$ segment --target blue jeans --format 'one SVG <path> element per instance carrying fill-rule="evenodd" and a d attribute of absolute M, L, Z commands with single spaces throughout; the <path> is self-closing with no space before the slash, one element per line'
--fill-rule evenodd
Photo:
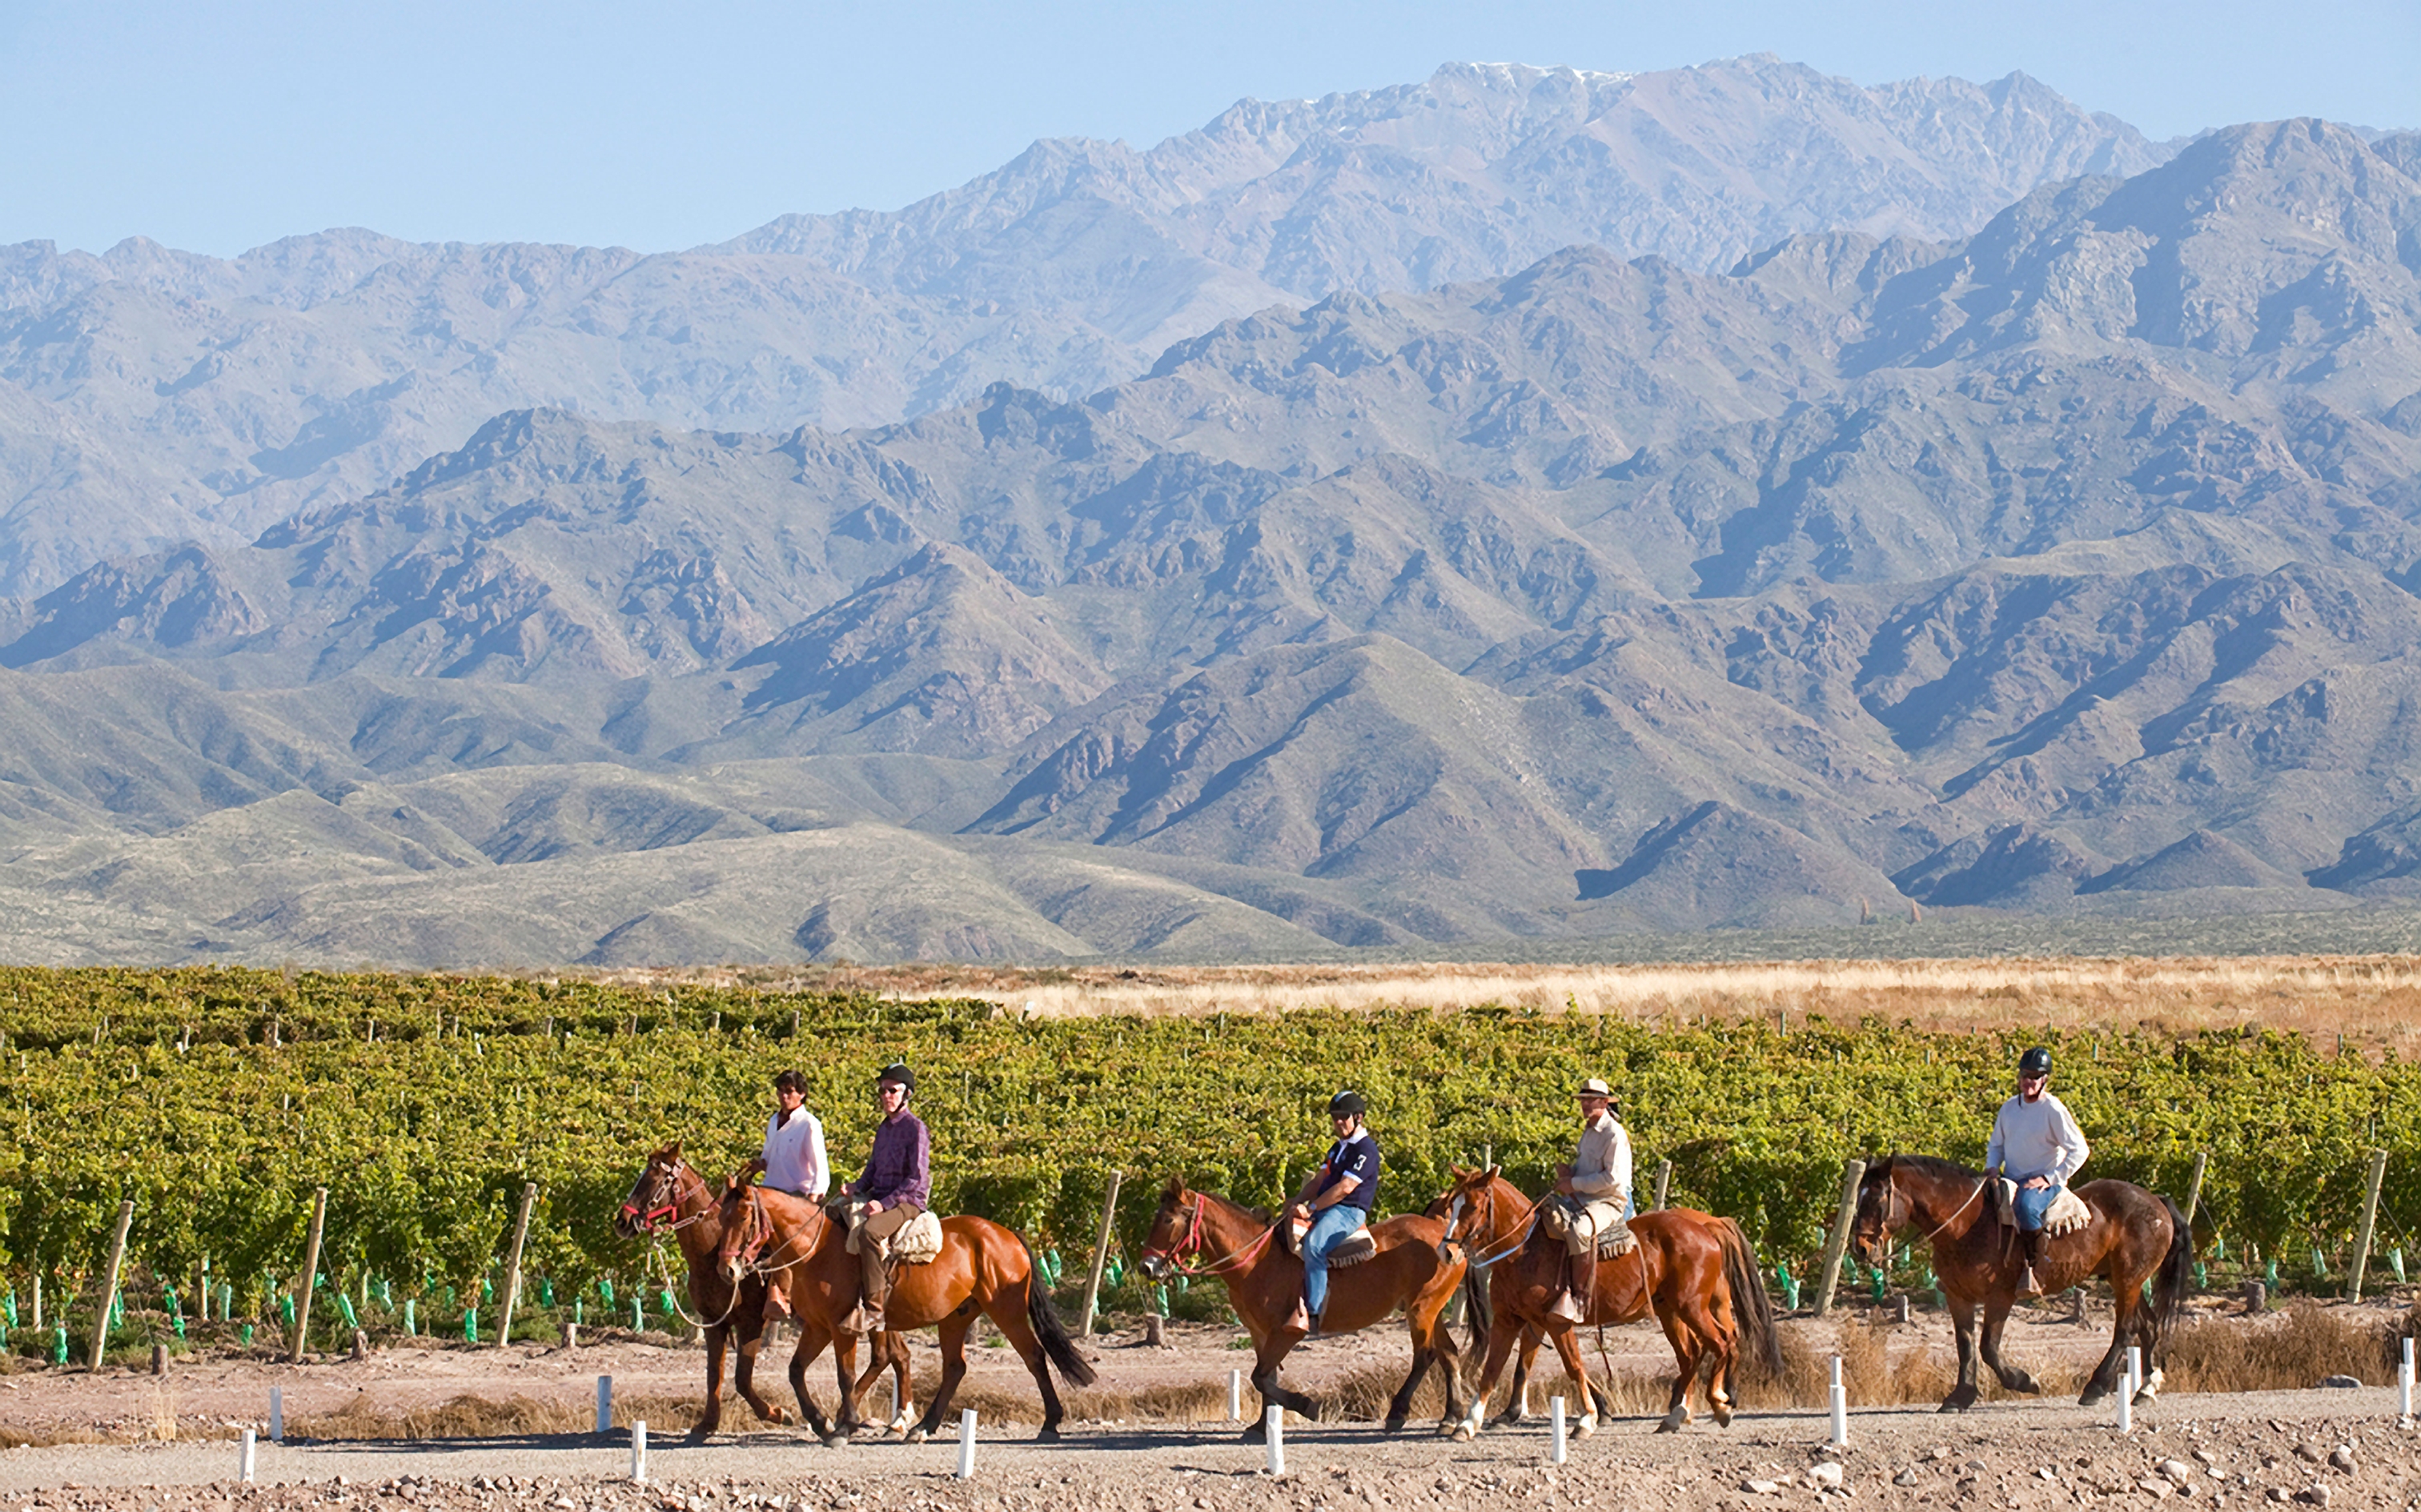
<path fill-rule="evenodd" d="M 1347 1237 L 1364 1226 L 1368 1217 L 1363 1208 L 1351 1204 L 1340 1203 L 1316 1213 L 1302 1246 L 1305 1273 L 1305 1310 L 1316 1317 L 1323 1312 L 1328 1291 L 1328 1253 Z"/>
<path fill-rule="evenodd" d="M 2021 1185 L 2016 1192 L 2015 1207 L 2019 1226 L 2024 1233 L 2039 1232 L 2043 1227 L 2046 1213 L 2064 1192 L 2064 1185 L 2054 1184 L 2040 1188 L 2030 1188 Z"/>

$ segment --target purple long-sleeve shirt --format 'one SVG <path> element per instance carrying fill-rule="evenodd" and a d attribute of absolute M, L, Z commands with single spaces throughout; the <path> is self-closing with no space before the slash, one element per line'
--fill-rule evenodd
<path fill-rule="evenodd" d="M 903 1109 L 898 1115 L 877 1125 L 868 1161 L 856 1185 L 855 1195 L 862 1200 L 877 1200 L 887 1207 L 903 1201 L 923 1208 L 929 1207 L 929 1142 L 927 1128 L 915 1115 Z"/>

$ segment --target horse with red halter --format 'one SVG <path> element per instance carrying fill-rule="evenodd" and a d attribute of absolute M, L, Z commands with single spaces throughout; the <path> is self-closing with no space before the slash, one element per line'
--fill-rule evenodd
<path fill-rule="evenodd" d="M 1897 1233 L 1908 1227 L 1931 1248 L 1933 1267 L 1955 1325 L 1960 1361 L 1958 1383 L 1941 1406 L 1943 1411 L 1966 1411 L 1977 1400 L 1977 1355 L 2007 1391 L 2031 1394 L 2040 1389 L 2030 1374 L 2002 1362 L 1999 1342 L 2026 1263 L 2019 1231 L 1987 1192 L 1992 1178 L 1942 1159 L 1892 1154 L 1869 1165 L 1863 1179 L 1851 1238 L 1855 1253 L 1869 1265 L 1882 1265 Z M 2045 1238 L 2036 1274 L 2044 1294 L 2055 1293 L 2097 1275 L 2108 1281 L 2116 1300 L 2113 1342 L 2079 1398 L 2085 1406 L 2099 1402 L 2119 1386 L 2129 1344 L 2142 1347 L 2147 1375 L 2135 1402 L 2149 1402 L 2161 1383 L 2157 1362 L 2190 1284 L 2191 1244 L 2184 1216 L 2168 1198 L 2122 1180 L 2100 1179 L 2070 1189 L 2091 1215 L 2082 1230 Z M 1979 1304 L 1984 1314 L 1980 1343 L 1975 1322 Z M 2153 1284 L 2149 1306 L 2141 1300 L 2146 1282 Z"/>
<path fill-rule="evenodd" d="M 1168 1180 L 1139 1265 L 1155 1283 L 1177 1271 L 1217 1277 L 1226 1284 L 1229 1303 L 1254 1342 L 1257 1356 L 1251 1380 L 1266 1404 L 1278 1405 L 1317 1420 L 1318 1405 L 1311 1397 L 1285 1388 L 1278 1380 L 1282 1361 L 1307 1332 L 1290 1321 L 1304 1291 L 1304 1262 L 1274 1240 L 1277 1231 L 1266 1215 L 1213 1194 L 1187 1189 L 1179 1177 Z M 1414 1392 L 1433 1363 L 1443 1367 L 1446 1385 L 1446 1424 L 1461 1415 L 1459 1349 L 1443 1316 L 1465 1270 L 1462 1255 L 1446 1244 L 1445 1225 L 1432 1218 L 1404 1214 L 1368 1226 L 1377 1250 L 1369 1259 L 1333 1270 L 1322 1330 L 1338 1334 L 1382 1323 L 1400 1306 L 1405 1311 L 1414 1348 L 1413 1367 L 1390 1403 L 1385 1426 L 1391 1433 L 1403 1427 Z M 1260 1442 L 1266 1426 L 1257 1417 L 1244 1434 L 1246 1442 Z"/>
<path fill-rule="evenodd" d="M 703 1411 L 690 1436 L 695 1441 L 713 1433 L 720 1424 L 725 1354 L 734 1333 L 740 1341 L 734 1369 L 734 1387 L 762 1422 L 788 1423 L 785 1410 L 759 1397 L 753 1385 L 753 1369 L 762 1340 L 762 1283 L 752 1280 L 736 1291 L 714 1270 L 714 1252 L 721 1234 L 715 1194 L 705 1180 L 682 1160 L 678 1140 L 652 1152 L 611 1223 L 617 1236 L 628 1239 L 671 1233 L 688 1263 L 690 1301 L 701 1319 L 708 1348 L 707 1392 Z"/>
<path fill-rule="evenodd" d="M 1629 1323 L 1654 1314 L 1677 1357 L 1678 1373 L 1659 1432 L 1677 1431 L 1691 1420 L 1688 1394 L 1704 1367 L 1710 1411 L 1720 1426 L 1732 1420 L 1734 1373 L 1743 1335 L 1755 1361 L 1777 1378 L 1781 1370 L 1779 1337 L 1752 1250 L 1737 1222 L 1689 1209 L 1662 1209 L 1628 1221 L 1636 1247 L 1611 1259 L 1594 1259 L 1594 1278 L 1584 1317 L 1577 1322 L 1550 1310 L 1563 1281 L 1566 1248 L 1536 1221 L 1540 1202 L 1526 1197 L 1492 1166 L 1481 1171 L 1453 1167 L 1454 1183 L 1430 1208 L 1447 1219 L 1448 1239 L 1464 1245 L 1474 1267 L 1492 1266 L 1488 1356 L 1467 1416 L 1453 1431 L 1459 1442 L 1476 1437 L 1498 1378 L 1518 1342 L 1522 1356 L 1506 1418 L 1520 1421 L 1522 1388 L 1541 1338 L 1553 1344 L 1570 1379 L 1585 1387 L 1585 1409 L 1576 1429 L 1582 1437 L 1594 1431 L 1598 1411 L 1612 1405 L 1581 1363 L 1578 1328 Z"/>
<path fill-rule="evenodd" d="M 942 1380 L 924 1415 L 905 1435 L 908 1442 L 924 1442 L 941 1423 L 965 1373 L 965 1342 L 978 1314 L 989 1317 L 1033 1374 L 1045 1410 L 1039 1440 L 1057 1440 L 1064 1411 L 1048 1371 L 1053 1364 L 1072 1385 L 1091 1385 L 1097 1377 L 1063 1330 L 1029 1248 L 1018 1234 L 982 1218 L 961 1215 L 941 1220 L 943 1248 L 931 1261 L 900 1267 L 883 1309 L 890 1334 L 938 1326 L 944 1364 Z M 856 1306 L 862 1277 L 860 1258 L 847 1250 L 848 1228 L 817 1202 L 758 1186 L 736 1186 L 724 1194 L 716 1267 L 729 1283 L 781 1271 L 801 1334 L 789 1375 L 810 1427 L 829 1445 L 862 1426 L 857 1397 L 876 1371 L 851 1384 L 857 1336 L 836 1327 Z M 828 1343 L 834 1349 L 843 1386 L 837 1417 L 829 1423 L 807 1394 L 805 1368 Z"/>

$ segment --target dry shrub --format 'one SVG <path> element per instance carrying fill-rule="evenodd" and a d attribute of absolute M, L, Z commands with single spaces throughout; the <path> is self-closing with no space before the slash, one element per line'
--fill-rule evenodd
<path fill-rule="evenodd" d="M 2339 1312 L 2314 1303 L 2299 1302 L 2272 1317 L 2256 1320 L 2219 1318 L 2196 1320 L 2175 1330 L 2161 1364 L 2166 1387 L 2177 1392 L 2225 1392 L 2307 1389 L 2331 1374 L 2351 1375 L 2369 1385 L 2392 1384 L 2400 1360 L 2398 1339 L 2415 1327 L 2411 1312 L 2385 1328 L 2357 1324 Z"/>
<path fill-rule="evenodd" d="M 384 1410 L 359 1396 L 335 1412 L 293 1419 L 289 1425 L 289 1436 L 319 1441 L 478 1439 L 576 1434 L 594 1431 L 594 1403 L 584 1399 L 540 1398 L 517 1395 L 500 1401 L 465 1393 L 440 1404 Z M 703 1408 L 702 1397 L 617 1395 L 613 1418 L 617 1426 L 643 1420 L 661 1431 L 684 1432 L 696 1422 Z M 753 1424 L 753 1414 L 741 1403 L 740 1418 Z"/>

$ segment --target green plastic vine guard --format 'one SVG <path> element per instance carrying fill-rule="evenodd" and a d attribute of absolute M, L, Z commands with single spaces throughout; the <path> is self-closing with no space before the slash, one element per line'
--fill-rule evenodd
<path fill-rule="evenodd" d="M 2403 1250 L 2399 1246 L 2391 1250 L 2389 1258 L 2393 1271 L 2399 1286 L 2406 1284 L 2407 1279 Z"/>
<path fill-rule="evenodd" d="M 539 1278 L 539 1305 L 544 1308 L 552 1308 L 554 1304 L 554 1288 L 550 1278 Z"/>
<path fill-rule="evenodd" d="M 608 1277 L 600 1277 L 597 1286 L 601 1301 L 606 1307 L 611 1308 L 615 1302 L 615 1294 L 612 1280 Z"/>
<path fill-rule="evenodd" d="M 55 1326 L 52 1348 L 53 1364 L 63 1364 L 67 1363 L 69 1347 L 67 1332 L 64 1326 Z"/>
<path fill-rule="evenodd" d="M 280 1308 L 284 1323 L 290 1330 L 295 1322 L 296 1315 L 294 1300 L 290 1292 L 280 1295 Z"/>
<path fill-rule="evenodd" d="M 407 1337 L 416 1336 L 416 1300 L 407 1299 L 404 1304 L 403 1315 L 403 1322 L 404 1332 Z"/>
<path fill-rule="evenodd" d="M 241 1343 L 248 1348 L 254 1341 L 255 1330 L 254 1325 L 247 1323 L 241 1327 Z"/>
<path fill-rule="evenodd" d="M 0 1315 L 5 1315 L 7 1325 L 12 1329 L 19 1325 L 18 1304 L 16 1295 L 12 1288 L 6 1296 L 4 1302 L 0 1302 Z"/>
<path fill-rule="evenodd" d="M 646 1327 L 642 1298 L 635 1293 L 632 1299 L 633 1327 L 634 1331 L 644 1331 Z"/>
<path fill-rule="evenodd" d="M 478 1343 L 477 1321 L 477 1309 L 472 1308 L 464 1310 L 462 1327 L 462 1336 L 466 1343 Z"/>
<path fill-rule="evenodd" d="M 340 1313 L 348 1329 L 354 1330 L 360 1327 L 358 1317 L 351 1298 L 343 1293 L 337 1293 L 337 1301 Z"/>
<path fill-rule="evenodd" d="M 1801 1286 L 1785 1265 L 1777 1264 L 1774 1272 L 1778 1286 L 1782 1293 L 1785 1310 L 1796 1311 L 1801 1306 Z"/>

